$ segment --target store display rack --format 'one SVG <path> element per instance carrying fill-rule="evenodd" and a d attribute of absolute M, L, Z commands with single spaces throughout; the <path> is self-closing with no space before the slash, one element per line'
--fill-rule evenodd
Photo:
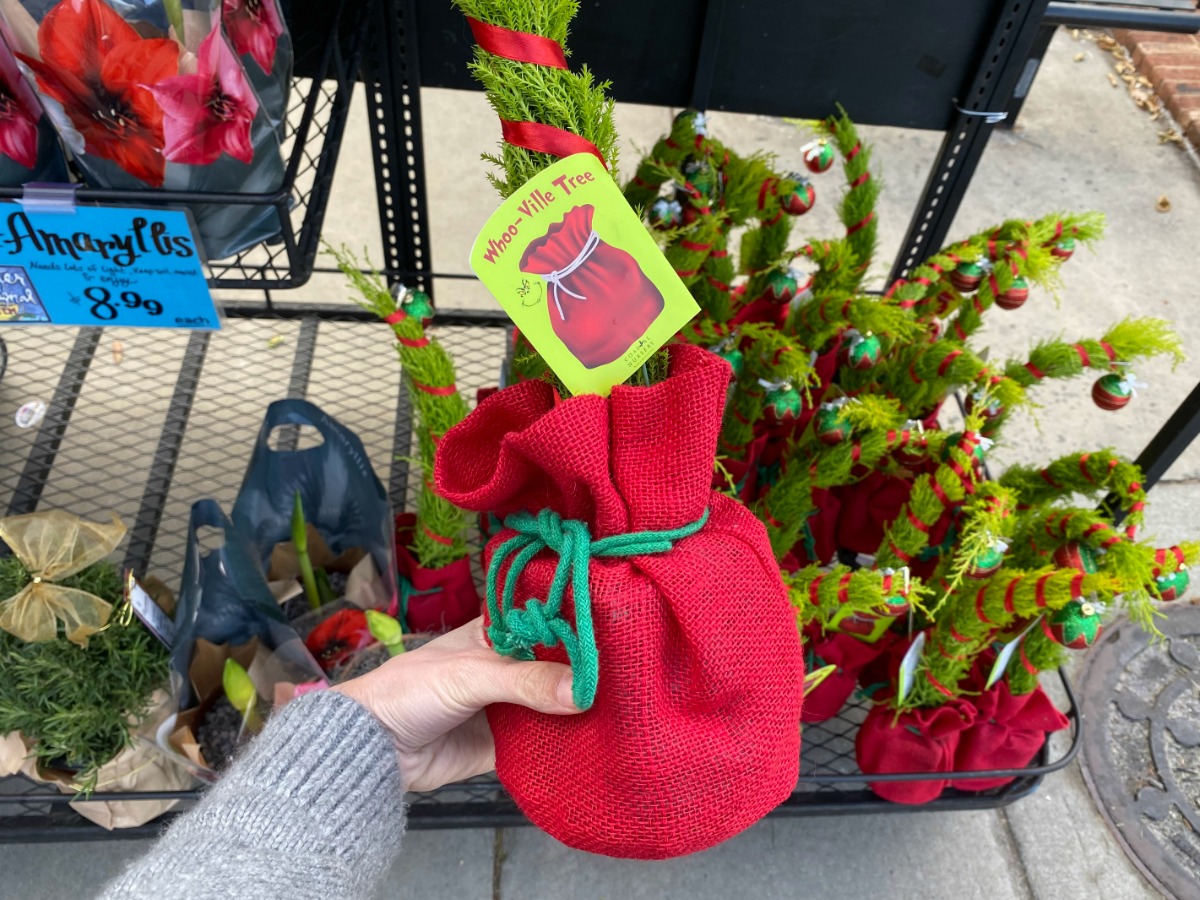
<path fill-rule="evenodd" d="M 49 409 L 40 427 L 22 431 L 9 417 L 0 422 L 0 499 L 9 514 L 59 506 L 93 519 L 116 511 L 131 526 L 123 563 L 137 574 L 158 574 L 171 585 L 181 571 L 189 507 L 198 499 L 212 496 L 228 508 L 234 499 L 264 409 L 281 396 L 308 398 L 360 435 L 376 470 L 386 480 L 394 508 L 413 508 L 421 478 L 405 460 L 416 455 L 410 425 L 410 404 L 396 365 L 389 329 L 350 305 L 275 304 L 272 314 L 233 315 L 221 332 L 189 335 L 118 329 L 24 329 L 8 331 L 9 369 L 0 388 L 5 399 L 46 397 Z M 830 722 L 805 727 L 799 786 L 776 814 L 797 815 L 904 809 L 874 797 L 855 766 L 853 739 L 868 703 L 857 699 Z M 110 836 L 68 808 L 70 797 L 16 778 L 0 782 L 0 840 L 71 840 Z M 478 388 L 494 385 L 509 344 L 505 318 L 490 311 L 440 311 L 435 331 L 458 363 L 458 384 L 472 402 Z M 410 828 L 519 824 L 524 819 L 494 781 L 484 780 L 412 797 Z M 1074 743 L 1061 755 L 1044 754 L 1005 788 L 976 795 L 950 792 L 927 809 L 973 809 L 1006 804 L 1033 791 L 1043 775 L 1065 765 L 1075 753 L 1079 732 L 1071 698 Z M 99 792 L 96 800 L 170 797 L 191 803 L 197 793 L 149 794 Z M 294 428 L 277 436 L 281 446 L 305 447 L 309 435 Z M 162 821 L 111 835 L 132 836 L 158 831 Z"/>
<path fill-rule="evenodd" d="M 405 461 L 415 456 L 409 399 L 403 387 L 388 328 L 348 303 L 281 303 L 270 292 L 304 284 L 313 271 L 323 217 L 361 53 L 386 274 L 444 297 L 441 289 L 460 274 L 432 272 L 423 159 L 420 85 L 459 86 L 470 41 L 461 20 L 444 27 L 449 10 L 411 0 L 346 0 L 332 29 L 322 24 L 299 31 L 298 58 L 306 59 L 290 118 L 288 185 L 275 195 L 257 197 L 80 191 L 78 200 L 131 203 L 209 201 L 268 203 L 286 214 L 283 240 L 211 266 L 214 288 L 264 289 L 263 299 L 225 302 L 224 330 L 214 333 L 149 332 L 115 328 L 8 328 L 0 335 L 7 343 L 7 370 L 0 378 L 4 410 L 41 399 L 47 414 L 35 427 L 19 429 L 8 414 L 0 419 L 0 507 L 10 515 L 59 506 L 91 519 L 115 510 L 131 526 L 122 563 L 139 574 L 156 573 L 171 585 L 181 573 L 188 512 L 194 500 L 210 497 L 231 506 L 265 408 L 279 397 L 306 397 L 359 433 L 396 509 L 414 508 L 420 476 Z M 751 72 L 735 38 L 753 24 L 728 0 L 674 1 L 661 17 L 646 18 L 631 0 L 605 0 L 603 14 L 591 10 L 574 31 L 579 58 L 596 61 L 616 85 L 618 99 L 764 113 L 783 102 L 789 115 L 823 115 L 833 99 L 843 99 L 863 123 L 939 129 L 946 135 L 892 274 L 899 275 L 943 241 L 996 121 L 1024 73 L 1049 0 L 996 0 L 966 8 L 952 0 L 920 0 L 904 5 L 866 0 L 853 47 L 834 39 L 844 10 L 813 10 L 811 77 L 797 70 L 795 86 Z M 1067 740 L 1051 739 L 1031 766 L 1017 772 L 973 774 L 1016 779 L 1005 787 L 975 795 L 951 790 L 923 807 L 896 806 L 873 795 L 854 762 L 854 737 L 868 704 L 856 698 L 832 721 L 804 727 L 800 782 L 775 816 L 1000 807 L 1030 794 L 1046 774 L 1066 766 L 1080 749 L 1081 725 L 1070 686 L 1060 674 L 1072 727 Z M 0 841 L 55 841 L 153 834 L 167 816 L 138 829 L 109 833 L 80 817 L 57 790 L 16 777 L 0 780 Z M 439 309 L 436 332 L 458 364 L 458 384 L 472 403 L 477 388 L 494 385 L 508 344 L 505 318 L 497 311 Z M 484 778 L 411 797 L 410 828 L 508 826 L 526 821 L 494 779 Z M 1199 387 L 1140 459 L 1151 485 L 1200 428 Z M 921 59 L 909 90 L 885 91 L 871 73 L 886 66 L 859 65 L 846 52 L 884 61 L 899 48 Z M 97 792 L 95 800 L 176 798 L 184 810 L 200 795 L 193 791 L 146 794 Z M 295 427 L 276 436 L 278 447 L 301 448 L 311 437 Z M 747 86 L 780 93 L 772 98 L 738 92 Z M 609 27 L 634 30 L 618 41 L 605 36 Z M 876 781 L 921 779 L 919 774 L 873 777 Z"/>

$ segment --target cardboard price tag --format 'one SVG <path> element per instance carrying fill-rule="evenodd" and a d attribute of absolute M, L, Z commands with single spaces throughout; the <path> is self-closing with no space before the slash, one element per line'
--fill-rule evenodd
<path fill-rule="evenodd" d="M 597 157 L 581 152 L 556 163 L 530 180 L 492 215 L 472 247 L 471 267 L 572 394 L 609 394 L 613 386 L 622 383 L 700 310 Z"/>

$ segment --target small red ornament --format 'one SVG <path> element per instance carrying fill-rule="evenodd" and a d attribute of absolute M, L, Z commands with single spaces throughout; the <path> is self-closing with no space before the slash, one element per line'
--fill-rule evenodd
<path fill-rule="evenodd" d="M 814 432 L 821 443 L 832 446 L 843 442 L 851 437 L 852 429 L 850 423 L 846 420 L 840 407 L 831 405 L 823 405 L 814 418 Z"/>
<path fill-rule="evenodd" d="M 1092 390 L 1092 397 L 1097 406 L 1104 410 L 1113 411 L 1118 410 L 1126 406 L 1131 400 L 1133 393 L 1132 387 L 1125 378 L 1115 373 L 1109 373 L 1098 379 L 1094 384 Z"/>
<path fill-rule="evenodd" d="M 1029 294 L 1028 284 L 1022 276 L 1017 276 L 1008 290 L 996 296 L 995 301 L 997 306 L 1006 310 L 1014 310 L 1022 306 L 1028 298 Z"/>
<path fill-rule="evenodd" d="M 833 163 L 835 156 L 834 148 L 826 141 L 820 140 L 811 143 L 802 148 L 802 156 L 805 166 L 813 173 L 822 173 L 828 170 Z"/>
<path fill-rule="evenodd" d="M 1076 248 L 1076 243 L 1074 239 L 1070 237 L 1065 237 L 1054 244 L 1051 248 L 1051 255 L 1064 261 L 1072 256 Z"/>
<path fill-rule="evenodd" d="M 1001 568 L 1004 561 L 1004 555 L 1007 545 L 998 541 L 980 556 L 974 568 L 966 572 L 967 577 L 979 580 L 988 578 Z"/>
<path fill-rule="evenodd" d="M 962 293 L 970 293 L 976 290 L 981 283 L 985 273 L 983 267 L 974 262 L 962 262 L 949 274 L 949 279 L 955 288 Z"/>
<path fill-rule="evenodd" d="M 1095 555 L 1091 548 L 1077 542 L 1070 542 L 1056 549 L 1052 555 L 1052 559 L 1055 565 L 1064 569 L 1074 569 L 1085 574 L 1095 574 L 1098 570 Z"/>
<path fill-rule="evenodd" d="M 794 216 L 802 215 L 810 210 L 815 202 L 815 188 L 806 180 L 800 180 L 793 191 L 785 196 L 781 196 L 780 201 L 783 211 Z"/>
<path fill-rule="evenodd" d="M 1085 601 L 1072 601 L 1052 615 L 1049 620 L 1049 628 L 1052 638 L 1062 646 L 1072 649 L 1083 649 L 1093 645 L 1103 631 L 1101 609 L 1095 604 Z"/>

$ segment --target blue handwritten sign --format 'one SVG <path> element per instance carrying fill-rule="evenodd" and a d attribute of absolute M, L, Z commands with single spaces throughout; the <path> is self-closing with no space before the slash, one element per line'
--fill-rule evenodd
<path fill-rule="evenodd" d="M 28 210 L 16 203 L 0 202 L 0 324 L 105 325 L 218 331 L 221 326 L 187 216 L 183 211 L 80 206 L 70 213 Z"/>

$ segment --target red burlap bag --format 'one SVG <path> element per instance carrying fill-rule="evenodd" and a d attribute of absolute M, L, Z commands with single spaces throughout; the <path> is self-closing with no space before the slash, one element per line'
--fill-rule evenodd
<path fill-rule="evenodd" d="M 594 368 L 616 361 L 643 335 L 666 306 L 662 294 L 629 253 L 601 241 L 592 227 L 594 206 L 584 205 L 573 208 L 543 236 L 527 246 L 520 264 L 520 271 L 542 276 L 546 282 L 548 312 L 553 330 L 575 357 L 587 368 Z"/>
<path fill-rule="evenodd" d="M 868 643 L 849 634 L 833 631 L 823 633 L 819 625 L 812 625 L 805 631 L 806 668 L 811 671 L 833 664 L 836 669 L 805 697 L 801 720 L 806 723 L 818 723 L 830 719 L 840 711 L 858 684 L 858 678 L 865 666 L 882 655 L 890 645 L 886 635 L 877 643 Z"/>
<path fill-rule="evenodd" d="M 535 658 L 573 663 L 576 702 L 591 706 L 579 716 L 554 717 L 504 703 L 488 708 L 499 778 L 525 814 L 536 824 L 571 847 L 618 857 L 657 859 L 692 853 L 716 844 L 754 823 L 789 795 L 797 781 L 803 661 L 795 620 L 762 524 L 738 502 L 711 490 L 712 467 L 729 376 L 727 364 L 702 347 L 671 346 L 668 379 L 651 387 L 616 387 L 608 398 L 584 394 L 558 403 L 549 384 L 534 381 L 510 387 L 487 400 L 443 438 L 435 461 L 438 492 L 465 509 L 497 513 L 506 523 L 484 550 L 501 590 L 489 595 L 488 641 L 509 655 L 523 625 L 535 632 L 545 618 L 552 639 L 528 643 Z M 641 539 L 646 532 L 683 534 L 642 555 L 606 556 L 602 544 Z M 549 547 L 526 559 L 506 554 L 532 518 Z M 584 572 L 572 566 L 566 592 L 555 573 L 590 537 L 592 557 Z M 492 616 L 492 599 L 511 588 L 513 605 Z M 594 637 L 595 681 L 586 662 L 589 633 Z M 565 631 L 575 657 L 553 638 Z M 551 614 L 555 596 L 562 597 L 561 611 Z"/>
<path fill-rule="evenodd" d="M 439 569 L 431 569 L 421 566 L 410 550 L 416 518 L 411 512 L 395 516 L 397 571 L 400 578 L 400 611 L 408 631 L 440 633 L 457 628 L 479 616 L 480 600 L 468 558 L 459 559 Z"/>
<path fill-rule="evenodd" d="M 947 773 L 955 771 L 959 746 L 963 733 L 974 724 L 976 711 L 970 702 L 962 698 L 956 698 L 937 708 L 906 711 L 897 716 L 895 710 L 885 703 L 878 704 L 871 709 L 856 736 L 856 757 L 861 771 L 869 775 L 904 773 Z M 936 799 L 949 782 L 944 779 L 885 782 L 868 782 L 872 791 L 882 798 L 896 803 L 917 805 Z"/>
<path fill-rule="evenodd" d="M 1043 745 L 1048 734 L 1067 728 L 1070 722 L 1055 706 L 1040 686 L 1030 693 L 1013 696 L 1004 680 L 971 699 L 976 708 L 975 723 L 961 735 L 954 767 L 960 772 L 1023 768 L 1031 762 Z M 1011 782 L 1013 778 L 986 778 L 982 779 L 961 779 L 950 782 L 954 788 L 971 791 L 982 791 L 1001 787 Z"/>

